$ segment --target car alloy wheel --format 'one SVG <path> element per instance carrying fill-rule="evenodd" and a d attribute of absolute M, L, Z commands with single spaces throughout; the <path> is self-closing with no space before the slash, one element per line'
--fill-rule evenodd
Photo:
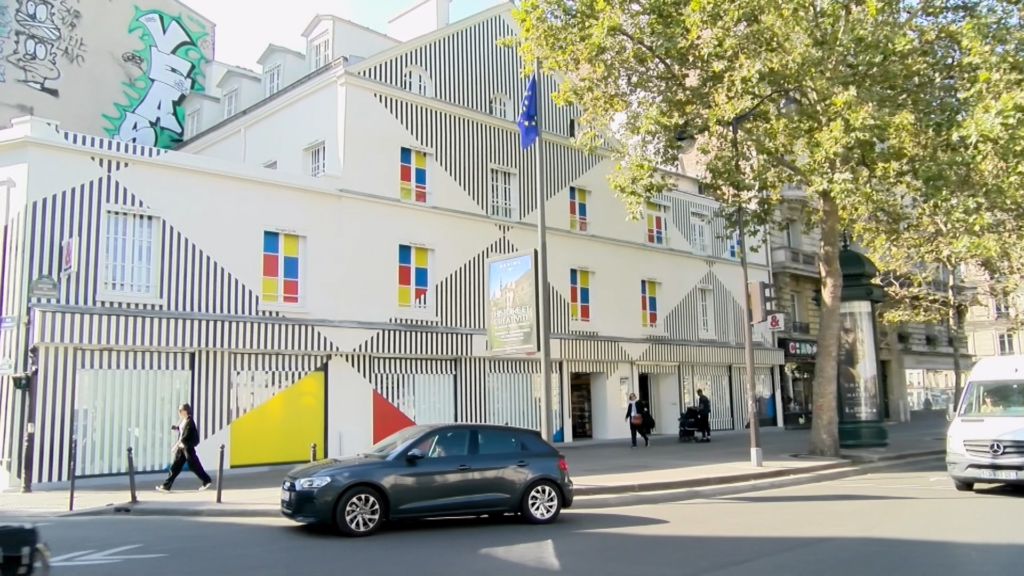
<path fill-rule="evenodd" d="M 529 522 L 537 524 L 549 523 L 555 520 L 561 511 L 561 499 L 557 488 L 549 482 L 539 482 L 531 487 L 527 493 L 524 503 L 524 516 Z"/>
<path fill-rule="evenodd" d="M 338 527 L 348 536 L 369 536 L 378 530 L 382 522 L 383 514 L 380 496 L 373 489 L 360 487 L 352 490 L 342 497 L 338 512 Z"/>

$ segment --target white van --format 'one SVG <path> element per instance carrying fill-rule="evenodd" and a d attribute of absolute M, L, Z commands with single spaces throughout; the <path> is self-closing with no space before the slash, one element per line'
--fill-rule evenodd
<path fill-rule="evenodd" d="M 984 358 L 980 359 L 972 370 L 947 433 L 946 461 L 948 471 L 958 491 L 973 491 L 975 483 L 1013 484 L 1024 485 L 1024 355 Z"/>

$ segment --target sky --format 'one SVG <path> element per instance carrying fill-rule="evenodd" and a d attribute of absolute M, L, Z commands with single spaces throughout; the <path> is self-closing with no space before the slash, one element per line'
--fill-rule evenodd
<path fill-rule="evenodd" d="M 269 43 L 273 43 L 304 52 L 304 41 L 301 34 L 316 14 L 329 14 L 345 18 L 383 33 L 387 31 L 387 20 L 421 0 L 183 0 L 184 3 L 215 23 L 215 57 L 218 61 L 259 71 L 257 61 Z M 469 17 L 504 0 L 452 0 L 450 14 L 451 22 Z M 261 5 L 272 9 L 252 9 Z"/>

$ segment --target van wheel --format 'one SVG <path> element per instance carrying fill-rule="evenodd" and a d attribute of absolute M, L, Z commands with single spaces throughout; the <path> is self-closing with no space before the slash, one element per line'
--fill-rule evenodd
<path fill-rule="evenodd" d="M 974 490 L 974 484 L 955 480 L 953 482 L 954 486 L 957 491 L 966 492 L 970 492 Z"/>
<path fill-rule="evenodd" d="M 562 499 L 559 490 L 553 483 L 546 481 L 541 481 L 529 487 L 523 498 L 521 509 L 523 518 L 530 524 L 546 524 L 554 522 L 558 517 L 562 508 Z"/>
<path fill-rule="evenodd" d="M 338 528 L 344 535 L 352 537 L 370 536 L 379 530 L 384 520 L 383 500 L 377 491 L 369 487 L 360 486 L 349 490 L 339 499 L 336 511 L 336 523 Z"/>

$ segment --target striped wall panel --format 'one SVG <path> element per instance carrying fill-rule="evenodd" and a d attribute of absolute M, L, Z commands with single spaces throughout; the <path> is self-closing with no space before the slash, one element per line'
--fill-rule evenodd
<path fill-rule="evenodd" d="M 708 245 L 708 255 L 715 257 L 729 257 L 729 242 L 733 235 L 734 230 L 727 225 L 727 221 L 721 214 L 718 208 L 710 208 L 705 204 L 682 197 L 661 194 L 657 199 L 670 204 L 670 216 L 674 224 L 692 246 L 691 214 L 695 211 L 710 216 L 706 241 Z"/>
<path fill-rule="evenodd" d="M 675 364 L 663 364 L 641 363 L 637 363 L 636 366 L 638 373 L 645 374 L 678 374 L 679 366 Z"/>
<path fill-rule="evenodd" d="M 403 358 L 387 358 L 371 357 L 369 364 L 370 375 L 391 374 L 443 375 L 456 375 L 457 366 L 454 360 L 427 360 Z"/>
<path fill-rule="evenodd" d="M 696 390 L 701 389 L 711 402 L 711 412 L 709 423 L 712 430 L 730 430 L 735 428 L 734 411 L 734 400 L 732 396 L 731 375 L 728 366 L 698 366 L 684 367 L 684 388 L 690 388 L 689 405 L 697 405 L 697 399 Z"/>
<path fill-rule="evenodd" d="M 616 342 L 604 340 L 574 339 L 563 339 L 559 342 L 561 350 L 561 358 L 574 361 L 587 360 L 606 362 L 631 362 L 632 359 L 625 349 Z"/>
<path fill-rule="evenodd" d="M 2 242 L 0 249 L 0 310 L 4 316 L 19 314 L 25 295 L 20 281 L 24 273 L 23 261 L 20 257 L 21 251 L 20 239 L 25 229 L 27 212 L 19 211 L 10 215 L 10 219 L 3 223 Z M 21 416 L 21 393 L 13 389 L 9 377 L 3 376 L 0 380 L 0 474 L 3 468 L 17 464 L 18 454 L 17 447 L 21 445 L 22 433 L 19 423 Z M 17 350 L 24 337 L 21 330 L 2 330 L 0 334 L 0 358 L 10 359 L 17 370 L 20 366 Z"/>
<path fill-rule="evenodd" d="M 68 131 L 58 130 L 66 141 L 74 145 L 123 154 L 153 158 L 161 155 L 164 151 L 163 149 L 140 145 L 134 143 L 97 137 Z"/>
<path fill-rule="evenodd" d="M 136 348 L 209 348 L 263 350 L 274 352 L 337 352 L 336 346 L 319 332 L 315 326 L 252 322 L 241 320 L 237 322 L 182 318 L 178 319 L 136 316 L 128 314 L 112 314 L 57 312 L 40 312 L 38 325 L 34 332 L 37 342 L 90 346 L 120 346 Z"/>
<path fill-rule="evenodd" d="M 597 361 L 591 361 L 586 360 L 582 361 L 566 361 L 566 374 L 583 374 L 598 373 L 613 374 L 618 371 L 619 365 L 615 363 L 609 363 Z"/>
<path fill-rule="evenodd" d="M 472 335 L 466 334 L 441 333 L 389 330 L 379 332 L 354 350 L 357 353 L 448 358 L 471 356 L 473 352 L 472 341 Z"/>
<path fill-rule="evenodd" d="M 231 404 L 229 400 L 232 375 L 232 354 L 219 351 L 201 350 L 194 353 L 195 361 L 193 381 L 192 401 L 195 419 L 201 438 L 206 439 L 231 423 Z"/>
<path fill-rule="evenodd" d="M 700 316 L 700 291 L 703 286 L 711 288 L 713 304 L 712 319 L 714 326 L 716 342 L 742 342 L 741 329 L 742 316 L 737 316 L 734 312 L 733 305 L 736 301 L 730 290 L 718 279 L 713 270 L 707 270 L 696 285 L 666 316 L 666 328 L 670 339 L 697 341 L 701 339 L 699 330 Z"/>
<path fill-rule="evenodd" d="M 489 204 L 489 176 L 492 165 L 516 171 L 519 190 L 519 219 L 525 218 L 536 209 L 536 156 L 533 149 L 525 150 L 521 149 L 519 133 L 512 122 L 507 129 L 479 122 L 384 95 L 377 95 L 380 101 L 422 145 L 432 151 L 437 162 L 471 197 L 483 212 L 487 213 Z M 598 165 L 601 159 L 570 147 L 545 141 L 543 145 L 545 154 L 544 187 L 545 197 L 551 199 L 581 176 Z"/>
<path fill-rule="evenodd" d="M 733 393 L 735 416 L 736 422 L 742 422 L 743 427 L 747 425 L 749 419 L 748 415 L 746 381 L 746 366 L 732 366 Z M 755 367 L 754 373 L 755 377 L 755 391 L 760 403 L 771 397 L 774 392 L 773 377 L 773 369 L 765 367 Z"/>
<path fill-rule="evenodd" d="M 486 423 L 486 404 L 487 358 L 465 358 L 458 360 L 459 377 L 456 390 L 456 418 L 458 422 L 479 423 Z"/>
<path fill-rule="evenodd" d="M 402 75 L 407 66 L 415 66 L 429 73 L 433 84 L 433 98 L 486 114 L 490 113 L 489 102 L 494 95 L 503 95 L 517 109 L 525 91 L 528 80 L 519 73 L 524 67 L 516 49 L 497 46 L 498 40 L 518 34 L 506 16 L 499 15 L 415 49 L 362 71 L 361 75 L 386 84 L 402 87 Z M 575 107 L 559 107 L 549 97 L 541 100 L 539 114 L 543 131 L 569 137 L 569 120 L 579 115 Z M 542 94 L 551 94 L 558 88 L 554 78 L 544 75 L 542 79 Z M 467 65 L 466 57 L 471 54 L 473 65 Z"/>

